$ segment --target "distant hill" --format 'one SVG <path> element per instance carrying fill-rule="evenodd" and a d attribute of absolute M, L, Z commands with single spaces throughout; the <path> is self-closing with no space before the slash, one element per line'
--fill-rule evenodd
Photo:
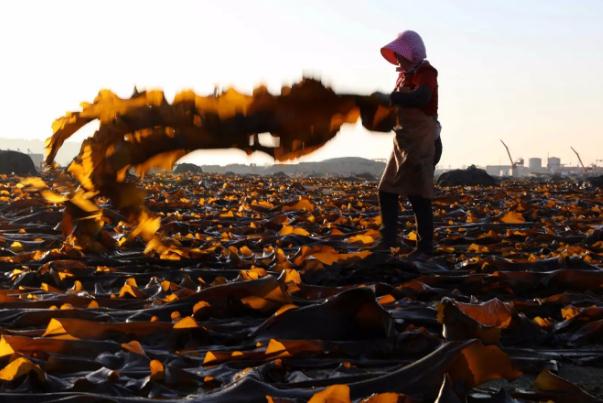
<path fill-rule="evenodd" d="M 0 138 L 0 148 L 5 149 L 19 151 L 24 153 L 39 154 L 44 154 L 44 140 L 32 140 Z M 81 143 L 67 141 L 63 145 L 56 156 L 56 162 L 63 166 L 67 165 L 77 154 L 80 150 Z"/>
<path fill-rule="evenodd" d="M 291 176 L 364 176 L 369 175 L 375 178 L 380 178 L 386 163 L 357 157 L 330 158 L 319 162 L 303 162 L 295 164 L 253 165 L 240 164 L 218 165 L 201 165 L 203 172 L 223 174 L 229 172 L 242 175 L 249 174 L 265 175 L 284 174 Z M 20 151 L 25 153 L 38 154 L 44 154 L 44 140 L 29 140 L 0 138 L 0 148 Z M 56 161 L 64 167 L 79 153 L 81 143 L 68 141 L 64 143 L 57 155 Z"/>
<path fill-rule="evenodd" d="M 291 176 L 351 176 L 364 175 L 368 174 L 376 179 L 381 176 L 386 163 L 357 157 L 344 157 L 340 158 L 329 159 L 318 162 L 303 162 L 295 164 L 254 165 L 236 164 L 231 164 L 223 166 L 217 165 L 201 165 L 203 172 L 224 174 L 229 172 L 242 175 L 249 174 L 265 175 L 284 174 Z"/>

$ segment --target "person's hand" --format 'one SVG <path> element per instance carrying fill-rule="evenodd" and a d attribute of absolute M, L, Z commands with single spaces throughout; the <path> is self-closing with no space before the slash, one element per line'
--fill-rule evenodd
<path fill-rule="evenodd" d="M 371 98 L 374 98 L 379 104 L 384 105 L 390 105 L 391 101 L 390 94 L 385 93 L 381 92 L 375 92 L 371 94 Z"/>

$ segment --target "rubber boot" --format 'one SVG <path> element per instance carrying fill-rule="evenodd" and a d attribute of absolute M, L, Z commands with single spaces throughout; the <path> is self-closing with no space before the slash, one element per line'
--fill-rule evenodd
<path fill-rule="evenodd" d="M 382 224 L 380 229 L 381 235 L 381 240 L 376 248 L 386 249 L 399 246 L 398 235 L 399 197 L 398 194 L 381 191 L 379 191 L 379 200 Z"/>
<path fill-rule="evenodd" d="M 434 252 L 433 241 L 433 237 L 434 230 L 432 204 L 431 199 L 424 198 L 419 196 L 409 196 L 410 201 L 415 215 L 417 232 L 418 233 L 417 248 L 417 252 L 432 256 Z"/>

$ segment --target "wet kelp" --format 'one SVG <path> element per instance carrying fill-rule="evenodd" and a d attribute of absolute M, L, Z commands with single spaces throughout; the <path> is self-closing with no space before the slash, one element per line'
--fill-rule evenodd
<path fill-rule="evenodd" d="M 130 238 L 132 227 L 112 204 L 100 199 L 105 233 L 118 247 L 91 252 L 63 238 L 63 201 L 59 196 L 73 193 L 72 179 L 54 173 L 43 178 L 47 185 L 3 176 L 0 182 L 0 332 L 0 400 L 19 402 L 151 399 L 206 401 L 398 401 L 596 401 L 603 369 L 603 270 L 602 191 L 576 183 L 505 182 L 496 187 L 463 187 L 439 189 L 434 200 L 438 245 L 436 258 L 429 262 L 411 262 L 397 254 L 410 251 L 416 237 L 410 210 L 402 212 L 404 242 L 399 250 L 385 256 L 371 254 L 368 248 L 378 240 L 379 219 L 375 183 L 348 179 L 267 177 L 200 174 L 152 174 L 141 180 L 149 210 L 162 219 L 162 230 L 174 247 L 163 254 L 143 254 L 147 244 L 140 237 Z"/>
<path fill-rule="evenodd" d="M 93 200 L 96 196 L 106 196 L 135 227 L 131 236 L 140 236 L 150 243 L 149 251 L 162 253 L 169 247 L 166 240 L 154 235 L 160 227 L 159 218 L 146 208 L 144 202 L 145 192 L 126 176 L 131 169 L 140 177 L 153 168 L 171 168 L 179 158 L 197 149 L 237 148 L 249 153 L 256 151 L 267 153 L 278 161 L 284 161 L 305 155 L 319 148 L 335 136 L 343 124 L 355 122 L 361 115 L 363 125 L 372 130 L 389 131 L 393 128 L 394 109 L 381 106 L 371 96 L 339 95 L 316 80 L 304 79 L 292 86 L 283 88 L 280 95 L 272 95 L 263 87 L 259 87 L 250 96 L 231 89 L 209 96 L 200 96 L 191 91 L 183 91 L 177 94 L 171 103 L 167 102 L 162 91 L 135 92 L 130 98 L 124 99 L 107 90 L 101 91 L 93 103 L 83 103 L 81 112 L 71 112 L 53 122 L 53 134 L 47 141 L 47 163 L 51 165 L 63 142 L 89 122 L 99 120 L 100 126 L 93 136 L 84 141 L 79 154 L 67 169 L 81 185 L 81 189 L 67 199 L 66 219 L 80 221 L 95 211 Z M 94 249 L 112 246 L 102 234 L 102 217 L 98 216 L 95 222 L 88 221 L 85 228 L 67 232 L 82 246 Z M 261 145 L 258 137 L 263 133 L 270 133 L 275 139 L 275 147 Z"/>

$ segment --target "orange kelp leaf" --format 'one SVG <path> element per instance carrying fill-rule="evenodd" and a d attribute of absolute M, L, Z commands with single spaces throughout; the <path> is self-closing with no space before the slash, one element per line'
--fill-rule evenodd
<path fill-rule="evenodd" d="M 314 394 L 307 403 L 351 403 L 350 394 L 350 387 L 347 385 L 343 385 L 338 384 L 329 386 L 321 391 Z"/>
<path fill-rule="evenodd" d="M 174 324 L 173 328 L 176 329 L 183 329 L 198 328 L 199 326 L 195 319 L 189 316 L 186 316 L 178 321 L 178 322 Z"/>
<path fill-rule="evenodd" d="M 269 354 L 280 353 L 286 351 L 286 348 L 284 344 L 275 339 L 270 339 L 268 345 L 266 349 L 265 354 Z"/>
<path fill-rule="evenodd" d="M 418 236 L 416 232 L 414 231 L 410 231 L 412 232 L 409 232 L 406 238 L 409 241 L 416 241 L 418 240 Z"/>
<path fill-rule="evenodd" d="M 134 281 L 134 284 L 127 282 L 121 287 L 121 288 L 119 292 L 119 297 L 122 298 L 129 296 L 133 298 L 146 298 L 145 294 L 137 288 Z"/>
<path fill-rule="evenodd" d="M 79 159 L 75 159 L 68 165 L 68 172 L 78 180 L 84 189 L 91 190 L 95 187 L 91 178 L 93 174 L 94 167 L 93 156 L 93 146 L 84 142 L 78 155 Z"/>
<path fill-rule="evenodd" d="M 88 309 L 98 309 L 100 307 L 99 303 L 95 300 L 91 300 L 89 304 L 87 306 Z"/>
<path fill-rule="evenodd" d="M 189 90 L 182 91 L 176 94 L 173 103 L 176 104 L 187 102 L 193 102 L 196 108 L 201 112 L 208 110 L 215 111 L 221 119 L 231 117 L 239 113 L 246 113 L 252 102 L 253 98 L 239 92 L 235 89 L 231 87 L 217 97 L 209 97 L 199 96 Z"/>
<path fill-rule="evenodd" d="M 393 303 L 396 301 L 395 297 L 390 294 L 386 294 L 377 298 L 378 303 L 382 305 L 385 305 Z"/>
<path fill-rule="evenodd" d="M 293 283 L 294 284 L 299 285 L 302 283 L 301 276 L 297 270 L 293 269 L 285 269 L 285 276 L 284 280 L 285 284 Z"/>
<path fill-rule="evenodd" d="M 146 356 L 146 353 L 140 342 L 137 341 L 137 340 L 133 340 L 127 343 L 122 343 L 121 346 L 124 350 L 143 356 Z"/>
<path fill-rule="evenodd" d="M 331 265 L 336 262 L 349 260 L 352 259 L 364 259 L 373 253 L 369 250 L 364 250 L 360 251 L 346 253 L 338 253 L 334 255 L 330 252 L 318 253 L 314 253 L 311 255 L 324 264 Z"/>
<path fill-rule="evenodd" d="M 294 309 L 298 308 L 298 306 L 294 304 L 287 304 L 282 306 L 272 315 L 276 316 L 280 315 L 292 309 Z"/>
<path fill-rule="evenodd" d="M 303 263 L 305 259 L 312 257 L 324 264 L 331 265 L 336 262 L 343 261 L 355 258 L 363 259 L 372 254 L 372 252 L 368 250 L 339 254 L 333 247 L 324 245 L 319 245 L 310 247 L 304 245 L 300 254 L 295 258 L 294 263 L 299 266 Z"/>
<path fill-rule="evenodd" d="M 242 279 L 245 280 L 256 280 L 265 276 L 268 274 L 266 270 L 262 268 L 258 267 L 252 267 L 251 269 L 245 270 L 241 270 L 240 273 Z"/>
<path fill-rule="evenodd" d="M 247 246 L 245 245 L 240 248 L 239 249 L 239 253 L 244 256 L 246 257 L 250 257 L 253 256 L 253 251 Z"/>
<path fill-rule="evenodd" d="M 99 207 L 90 199 L 93 195 L 89 192 L 85 192 L 81 191 L 76 191 L 70 199 L 71 204 L 72 203 L 82 210 L 92 214 L 89 216 L 94 216 L 94 213 L 99 213 Z"/>
<path fill-rule="evenodd" d="M 230 210 L 225 213 L 222 213 L 218 216 L 221 218 L 234 218 L 234 213 Z"/>
<path fill-rule="evenodd" d="M 42 190 L 40 193 L 43 198 L 47 201 L 51 203 L 58 204 L 66 202 L 69 198 L 63 195 L 53 192 L 49 190 Z"/>
<path fill-rule="evenodd" d="M 513 380 L 523 374 L 514 368 L 508 355 L 495 345 L 484 345 L 480 343 L 473 343 L 462 350 L 461 354 L 452 365 L 449 373 L 454 380 L 462 382 L 469 388 L 472 388 L 490 380 L 501 379 Z"/>
<path fill-rule="evenodd" d="M 213 363 L 217 362 L 219 358 L 217 357 L 216 353 L 215 353 L 211 351 L 207 351 L 204 357 L 203 364 L 204 365 L 212 364 Z"/>
<path fill-rule="evenodd" d="M 334 248 L 330 247 L 323 247 L 317 251 L 310 254 L 309 256 L 313 257 L 323 263 L 329 265 L 331 265 L 339 260 L 340 260 L 340 255 Z M 297 258 L 296 261 L 297 264 Z"/>
<path fill-rule="evenodd" d="M 158 381 L 163 379 L 164 377 L 164 366 L 161 361 L 154 359 L 150 361 L 149 365 L 151 374 L 150 375 L 150 379 L 154 381 Z"/>
<path fill-rule="evenodd" d="M 152 216 L 148 211 L 142 211 L 138 218 L 138 222 L 136 226 L 129 235 L 133 238 L 140 235 L 145 241 L 150 241 L 155 233 L 159 230 L 161 221 L 159 217 Z"/>
<path fill-rule="evenodd" d="M 187 251 L 175 246 L 166 244 L 159 238 L 157 236 L 153 236 L 151 240 L 147 242 L 147 246 L 145 247 L 144 254 L 148 255 L 154 252 L 159 255 L 160 260 L 180 260 L 182 256 L 187 257 L 189 252 Z"/>
<path fill-rule="evenodd" d="M 63 340 L 77 340 L 78 338 L 73 336 L 69 334 L 62 324 L 58 319 L 52 318 L 49 322 L 45 331 L 42 335 L 42 337 L 50 337 Z"/>
<path fill-rule="evenodd" d="M 300 197 L 298 201 L 294 203 L 289 205 L 283 206 L 282 210 L 285 211 L 303 210 L 310 211 L 314 210 L 315 206 L 314 205 L 309 199 L 304 197 Z"/>
<path fill-rule="evenodd" d="M 15 351 L 12 347 L 6 340 L 3 334 L 0 338 L 0 358 L 11 355 L 16 352 Z"/>
<path fill-rule="evenodd" d="M 572 305 L 568 305 L 568 306 L 562 308 L 561 310 L 561 314 L 564 320 L 569 320 L 577 315 L 582 311 L 580 309 Z"/>
<path fill-rule="evenodd" d="M 334 131 L 339 129 L 344 123 L 353 123 L 359 118 L 360 114 L 359 110 L 355 109 L 351 110 L 344 114 L 334 114 L 331 118 L 330 124 L 329 126 L 330 130 Z"/>
<path fill-rule="evenodd" d="M 332 228 L 330 232 L 330 236 L 333 237 L 342 237 L 346 235 L 346 234 L 337 228 Z"/>
<path fill-rule="evenodd" d="M 258 201 L 254 199 L 251 203 L 251 206 L 255 206 L 254 207 L 258 206 L 268 210 L 274 209 L 275 207 L 275 205 L 265 200 Z"/>
<path fill-rule="evenodd" d="M 194 304 L 194 305 L 192 309 L 192 313 L 195 314 L 200 311 L 207 308 L 211 307 L 211 306 L 207 301 L 201 300 Z"/>
<path fill-rule="evenodd" d="M 551 327 L 553 323 L 551 319 L 549 318 L 543 318 L 539 316 L 537 316 L 533 318 L 533 322 L 537 324 L 539 327 L 544 328 L 549 328 Z"/>
<path fill-rule="evenodd" d="M 204 357 L 203 365 L 212 365 L 217 364 L 223 362 L 234 360 L 249 359 L 257 359 L 261 360 L 266 359 L 265 354 L 260 351 L 255 350 L 251 351 L 207 351 Z"/>
<path fill-rule="evenodd" d="M 472 253 L 489 253 L 490 251 L 487 245 L 481 245 L 474 243 L 472 243 L 468 246 L 467 251 L 467 252 Z"/>
<path fill-rule="evenodd" d="M 23 248 L 24 248 L 22 243 L 18 241 L 15 241 L 10 244 L 10 249 L 15 252 L 19 252 L 23 250 Z"/>
<path fill-rule="evenodd" d="M 256 296 L 249 296 L 241 298 L 241 302 L 251 308 L 255 310 L 263 311 L 272 308 L 274 303 L 264 298 Z"/>
<path fill-rule="evenodd" d="M 306 230 L 300 227 L 295 227 L 284 224 L 279 233 L 282 236 L 290 235 L 292 234 L 304 236 L 310 236 L 310 233 Z"/>
<path fill-rule="evenodd" d="M 351 243 L 359 243 L 367 245 L 375 242 L 375 237 L 374 239 L 371 235 L 363 234 L 359 234 L 352 236 L 345 239 L 346 242 Z"/>
<path fill-rule="evenodd" d="M 167 303 L 171 303 L 179 300 L 179 298 L 177 294 L 173 293 L 166 296 L 167 297 L 162 298 L 162 302 L 163 301 Z"/>
<path fill-rule="evenodd" d="M 45 140 L 45 154 L 48 158 L 47 162 L 51 163 L 62 144 L 74 133 L 91 120 L 90 118 L 84 119 L 81 116 L 80 112 L 68 112 L 63 116 L 54 120 L 51 125 L 53 136 Z M 58 131 L 61 135 L 56 135 Z"/>
<path fill-rule="evenodd" d="M 448 340 L 465 340 L 473 338 L 477 338 L 486 344 L 494 344 L 499 342 L 501 333 L 501 329 L 497 327 L 483 326 L 477 321 L 463 313 L 457 306 L 458 302 L 450 298 L 444 297 L 437 306 L 437 313 L 436 318 L 443 326 L 443 335 Z"/>
<path fill-rule="evenodd" d="M 501 223 L 512 224 L 521 224 L 525 223 L 525 219 L 521 213 L 513 211 L 510 211 L 500 218 Z"/>
<path fill-rule="evenodd" d="M 511 322 L 513 314 L 512 310 L 503 302 L 496 298 L 477 304 L 472 304 L 459 302 L 455 302 L 456 307 L 463 313 L 482 325 L 490 327 L 507 328 Z"/>
<path fill-rule="evenodd" d="M 108 122 L 112 121 L 119 115 L 127 114 L 130 110 L 147 105 L 152 106 L 158 106 L 163 102 L 164 96 L 162 90 L 151 90 L 138 93 L 128 99 L 121 98 L 107 88 L 99 91 L 92 104 L 88 103 L 82 103 L 82 108 L 81 117 L 88 117 L 97 118 L 102 122 Z"/>
<path fill-rule="evenodd" d="M 76 293 L 80 292 L 84 289 L 83 286 L 83 285 L 80 280 L 75 280 L 73 285 L 71 289 L 70 290 Z"/>
<path fill-rule="evenodd" d="M 22 376 L 32 372 L 37 376 L 41 382 L 45 377 L 45 373 L 38 365 L 23 357 L 18 357 L 0 370 L 0 380 L 5 381 L 12 381 Z"/>
<path fill-rule="evenodd" d="M 44 189 L 48 188 L 48 186 L 44 180 L 42 178 L 38 177 L 29 177 L 22 179 L 17 185 L 17 187 L 23 188 L 24 187 L 31 187 L 38 190 Z"/>

